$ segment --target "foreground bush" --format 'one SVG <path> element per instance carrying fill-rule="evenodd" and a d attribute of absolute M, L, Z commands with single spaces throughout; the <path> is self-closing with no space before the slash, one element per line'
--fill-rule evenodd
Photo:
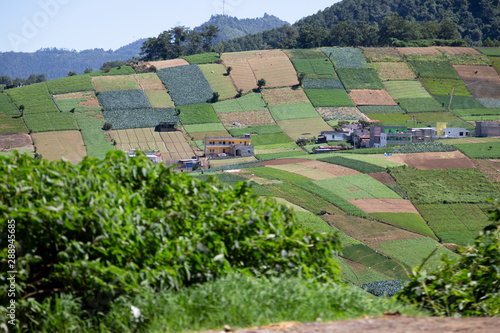
<path fill-rule="evenodd" d="M 492 218 L 496 223 L 486 228 L 482 234 L 477 238 L 473 247 L 469 247 L 459 250 L 461 256 L 457 260 L 443 259 L 441 265 L 435 271 L 429 272 L 422 270 L 414 272 L 411 281 L 396 298 L 430 311 L 436 315 L 457 316 L 500 316 L 500 223 L 500 208 L 493 212 Z"/>
<path fill-rule="evenodd" d="M 239 183 L 230 188 L 213 179 L 202 182 L 159 165 L 153 165 L 143 156 L 131 159 L 121 152 L 111 152 L 103 161 L 87 158 L 77 166 L 65 161 L 50 162 L 17 155 L 9 159 L 0 158 L 0 242 L 1 282 L 6 285 L 7 261 L 8 257 L 7 220 L 15 220 L 17 287 L 16 293 L 17 319 L 31 331 L 45 314 L 41 305 L 46 297 L 64 294 L 79 300 L 79 310 L 82 318 L 92 318 L 109 310 L 109 304 L 119 296 L 137 294 L 142 287 L 178 289 L 195 284 L 206 282 L 231 273 L 258 276 L 288 276 L 317 277 L 324 281 L 338 281 L 338 268 L 331 255 L 340 248 L 336 236 L 305 230 L 295 223 L 292 211 L 281 205 L 253 196 L 247 183 Z M 7 304 L 6 288 L 0 291 L 0 304 Z"/>

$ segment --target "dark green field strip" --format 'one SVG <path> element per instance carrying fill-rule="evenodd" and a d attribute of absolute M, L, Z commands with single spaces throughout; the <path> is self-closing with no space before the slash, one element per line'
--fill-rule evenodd
<path fill-rule="evenodd" d="M 385 89 L 376 71 L 370 68 L 337 68 L 337 73 L 344 86 L 346 90 L 357 89 Z"/>
<path fill-rule="evenodd" d="M 426 236 L 430 237 L 437 240 L 437 238 L 433 231 L 426 223 L 424 219 L 418 214 L 414 213 L 371 213 L 370 215 L 379 220 L 390 224 L 397 227 L 416 233 Z"/>
<path fill-rule="evenodd" d="M 220 123 L 220 121 L 213 109 L 211 104 L 205 103 L 201 103 L 197 104 L 185 105 L 177 108 L 181 111 L 180 112 L 179 117 L 183 125 L 195 124 L 212 123 Z"/>
<path fill-rule="evenodd" d="M 486 108 L 477 100 L 471 96 L 454 96 L 451 100 L 451 108 L 450 105 L 450 96 L 434 96 L 437 101 L 442 104 L 443 108 L 450 109 L 450 110 L 457 109 L 479 109 Z"/>
<path fill-rule="evenodd" d="M 484 142 L 482 143 L 473 143 L 453 144 L 454 148 L 455 147 L 463 153 L 468 157 L 474 159 L 500 159 L 500 142 Z"/>
<path fill-rule="evenodd" d="M 20 114 L 20 112 L 18 108 L 7 94 L 3 93 L 0 93 L 0 115 L 16 115 L 16 116 Z"/>
<path fill-rule="evenodd" d="M 354 107 L 355 105 L 345 90 L 341 89 L 305 89 L 304 91 L 314 107 Z"/>
<path fill-rule="evenodd" d="M 419 77 L 424 78 L 447 79 L 455 79 L 460 80 L 460 77 L 450 62 L 446 61 L 440 61 L 436 62 L 428 61 L 411 61 L 409 62 Z"/>
<path fill-rule="evenodd" d="M 39 132 L 59 131 L 64 130 L 79 130 L 76 120 L 73 114 L 69 113 L 38 113 L 36 114 L 28 114 L 23 116 L 26 125 L 30 131 L 34 133 Z"/>
<path fill-rule="evenodd" d="M 11 98 L 18 108 L 22 105 L 25 109 L 23 114 L 29 114 L 53 112 L 57 112 L 59 111 L 53 100 L 44 81 L 41 83 L 33 84 L 28 86 L 10 89 L 6 90 L 5 93 Z"/>
<path fill-rule="evenodd" d="M 340 156 L 335 156 L 329 157 L 319 159 L 317 160 L 333 164 L 339 165 L 353 169 L 363 173 L 371 173 L 384 172 L 387 170 L 383 167 L 366 162 L 342 157 Z"/>
<path fill-rule="evenodd" d="M 463 246 L 470 246 L 474 245 L 474 240 L 479 236 L 480 232 L 478 231 L 451 231 L 447 232 L 441 232 L 436 234 L 441 240 L 442 243 L 452 243 Z"/>
<path fill-rule="evenodd" d="M 51 94 L 59 94 L 73 92 L 88 91 L 95 90 L 90 76 L 86 74 L 83 75 L 78 75 L 47 81 L 46 84 L 48 89 Z"/>

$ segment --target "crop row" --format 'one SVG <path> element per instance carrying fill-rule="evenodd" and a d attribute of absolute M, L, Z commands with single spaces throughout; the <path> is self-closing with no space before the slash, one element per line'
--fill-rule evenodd
<path fill-rule="evenodd" d="M 138 128 L 153 127 L 157 126 L 161 122 L 179 122 L 179 120 L 174 109 L 129 109 L 127 110 L 121 110 L 105 111 L 103 112 L 105 121 L 112 124 L 113 129 L 121 129 Z"/>
<path fill-rule="evenodd" d="M 100 103 L 106 111 L 123 110 L 143 109 L 147 109 L 152 108 L 145 93 L 143 90 L 123 90 L 121 91 L 103 91 L 99 93 L 98 98 Z"/>

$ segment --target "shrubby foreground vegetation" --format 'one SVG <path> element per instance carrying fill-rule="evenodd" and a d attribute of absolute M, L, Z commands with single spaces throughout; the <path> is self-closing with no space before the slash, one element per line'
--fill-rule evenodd
<path fill-rule="evenodd" d="M 318 317 L 328 320 L 358 317 L 364 314 L 379 315 L 385 310 L 397 310 L 413 314 L 421 312 L 393 299 L 374 299 L 356 287 L 342 286 L 338 267 L 332 257 L 341 249 L 335 233 L 323 233 L 306 229 L 297 223 L 291 210 L 270 200 L 253 195 L 250 183 L 237 183 L 230 187 L 221 183 L 214 177 L 200 181 L 162 166 L 152 164 L 144 157 L 130 159 L 121 152 L 111 152 L 102 160 L 87 158 L 77 166 L 65 161 L 50 162 L 16 154 L 9 158 L 0 158 L 0 211 L 2 283 L 6 284 L 7 260 L 7 220 L 16 219 L 16 325 L 14 329 L 3 318 L 0 326 L 15 331 L 180 331 L 216 328 L 224 324 L 242 327 L 286 320 L 313 321 Z M 499 233 L 497 227 L 491 229 L 456 263 L 451 260 L 444 261 L 444 269 L 435 273 L 418 272 L 398 298 L 440 315 L 498 315 L 499 283 Z M 141 309 L 141 315 L 134 319 L 130 310 L 131 304 Z M 2 306 L 10 299 L 3 288 L 0 294 Z M 450 311 L 436 310 L 437 305 Z M 472 275 L 466 271 L 473 266 Z M 449 288 L 451 278 L 455 287 Z"/>

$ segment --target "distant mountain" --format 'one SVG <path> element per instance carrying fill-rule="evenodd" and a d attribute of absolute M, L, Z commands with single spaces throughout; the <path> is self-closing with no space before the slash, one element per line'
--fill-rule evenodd
<path fill-rule="evenodd" d="M 278 28 L 288 23 L 275 16 L 265 13 L 263 17 L 259 18 L 252 18 L 240 19 L 226 15 L 213 15 L 209 20 L 198 27 L 192 29 L 197 32 L 201 32 L 203 26 L 210 25 L 212 24 L 220 29 L 219 33 L 219 37 L 214 40 L 214 44 L 220 41 L 224 41 L 244 36 L 248 34 L 253 34 L 267 30 Z"/>
<path fill-rule="evenodd" d="M 138 57 L 141 51 L 141 46 L 146 39 L 141 39 L 115 50 L 91 49 L 77 52 L 64 49 L 51 48 L 41 49 L 33 53 L 15 52 L 0 52 L 0 75 L 8 76 L 14 79 L 18 77 L 25 78 L 33 74 L 40 74 L 44 73 L 49 80 L 66 76 L 70 70 L 80 75 L 87 68 L 91 68 L 95 71 L 99 69 L 105 62 L 117 60 L 127 60 L 134 57 Z"/>

